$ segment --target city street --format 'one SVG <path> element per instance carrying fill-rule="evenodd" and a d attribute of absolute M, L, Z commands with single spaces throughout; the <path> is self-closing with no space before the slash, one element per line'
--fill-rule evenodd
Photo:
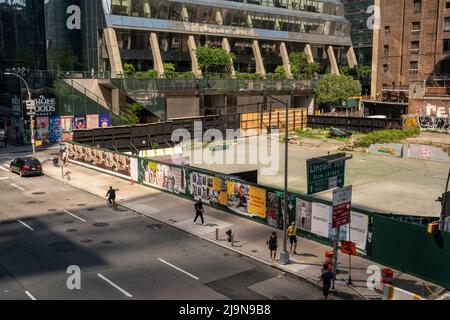
<path fill-rule="evenodd" d="M 9 172 L 8 159 L 11 155 L 0 155 L 0 248 L 0 299 L 246 299 L 320 299 L 322 294 L 319 288 L 270 267 L 147 217 L 141 216 L 124 208 L 114 211 L 107 207 L 105 200 L 46 176 L 23 178 Z M 67 268 L 72 265 L 80 266 L 81 272 L 81 290 L 69 290 L 66 285 L 68 277 Z"/>

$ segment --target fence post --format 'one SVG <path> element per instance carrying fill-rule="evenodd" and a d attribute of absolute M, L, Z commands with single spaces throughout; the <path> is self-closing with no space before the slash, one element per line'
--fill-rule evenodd
<path fill-rule="evenodd" d="M 279 111 L 277 111 L 277 127 L 280 133 L 280 122 Z"/>
<path fill-rule="evenodd" d="M 297 130 L 296 129 L 296 111 L 294 108 L 293 113 L 293 131 Z"/>
<path fill-rule="evenodd" d="M 272 113 L 271 106 L 272 106 L 270 103 L 269 110 L 269 133 L 271 133 L 271 129 L 272 127 L 271 123 L 272 117 Z"/>
<path fill-rule="evenodd" d="M 305 110 L 301 109 L 301 130 L 305 129 L 304 128 L 304 111 Z"/>

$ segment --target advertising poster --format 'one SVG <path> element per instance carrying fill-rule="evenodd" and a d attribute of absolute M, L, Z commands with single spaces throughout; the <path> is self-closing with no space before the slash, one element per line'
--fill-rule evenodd
<path fill-rule="evenodd" d="M 327 205 L 320 203 L 312 202 L 311 225 L 311 232 L 317 235 L 327 238 L 329 237 L 329 229 L 331 225 L 331 207 Z"/>
<path fill-rule="evenodd" d="M 82 129 L 86 128 L 86 117 L 84 116 L 76 116 L 74 119 L 74 129 Z"/>
<path fill-rule="evenodd" d="M 90 129 L 98 128 L 99 121 L 99 117 L 98 114 L 93 114 L 95 115 L 86 115 L 86 126 L 89 130 Z"/>
<path fill-rule="evenodd" d="M 352 211 L 351 214 L 351 218 L 350 229 L 351 227 L 350 238 L 348 232 L 346 235 L 346 240 L 355 242 L 357 248 L 365 252 L 366 248 L 368 231 L 368 224 L 369 220 L 367 215 L 359 213 Z"/>
<path fill-rule="evenodd" d="M 227 194 L 226 185 L 222 178 L 207 175 L 195 172 L 192 172 L 190 176 L 191 188 L 190 187 L 191 193 L 195 200 L 203 200 L 201 201 L 208 204 L 212 203 L 219 204 L 226 206 L 226 196 Z"/>
<path fill-rule="evenodd" d="M 250 186 L 245 184 L 229 181 L 227 183 L 228 204 L 228 208 L 233 211 L 237 213 L 252 216 L 257 216 L 262 218 L 266 218 L 265 207 L 266 190 Z"/>
<path fill-rule="evenodd" d="M 312 207 L 312 203 L 299 198 L 296 198 L 296 226 L 301 229 L 309 231 L 311 230 L 311 223 Z"/>
<path fill-rule="evenodd" d="M 50 139 L 50 143 L 58 142 L 61 141 L 62 137 L 61 126 L 61 120 L 59 116 L 51 116 L 49 120 Z"/>
<path fill-rule="evenodd" d="M 110 114 L 100 114 L 99 116 L 98 127 L 101 128 L 106 128 L 111 126 L 111 121 Z"/>
<path fill-rule="evenodd" d="M 95 167 L 112 172 L 119 176 L 126 178 L 130 178 L 131 174 L 130 159 L 127 155 L 111 152 L 104 150 L 83 146 L 79 145 L 69 144 L 68 147 L 69 159 L 86 164 L 95 166 Z"/>
<path fill-rule="evenodd" d="M 173 193 L 185 193 L 185 184 L 184 169 L 176 167 L 171 167 L 167 165 L 162 164 L 150 161 L 142 160 L 142 180 L 145 185 L 148 185 L 163 189 Z"/>
<path fill-rule="evenodd" d="M 137 158 L 130 158 L 130 173 L 131 179 L 136 182 L 137 182 L 139 177 L 138 160 Z"/>
<path fill-rule="evenodd" d="M 62 140 L 63 142 L 72 141 L 73 123 L 74 121 L 73 116 L 61 116 L 61 124 L 62 136 Z"/>
<path fill-rule="evenodd" d="M 275 227 L 281 229 L 283 228 L 283 219 L 281 207 L 281 203 L 280 199 L 276 194 L 275 192 L 268 191 L 267 194 L 267 214 L 266 212 L 267 218 L 267 222 L 269 226 Z"/>
<path fill-rule="evenodd" d="M 36 120 L 36 127 L 37 125 L 36 131 L 36 135 L 35 140 L 39 140 L 43 143 L 49 143 L 50 141 L 49 121 L 49 117 L 37 117 Z"/>

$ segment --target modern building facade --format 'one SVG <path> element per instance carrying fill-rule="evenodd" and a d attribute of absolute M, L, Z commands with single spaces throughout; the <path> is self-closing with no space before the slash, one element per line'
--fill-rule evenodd
<path fill-rule="evenodd" d="M 374 7 L 373 9 L 374 0 L 343 0 L 342 2 L 344 6 L 345 14 L 345 18 L 350 22 L 351 26 L 350 33 L 356 57 L 359 64 L 367 65 L 371 65 L 372 61 L 373 31 L 370 27 L 370 22 L 372 21 L 372 17 L 374 13 Z"/>

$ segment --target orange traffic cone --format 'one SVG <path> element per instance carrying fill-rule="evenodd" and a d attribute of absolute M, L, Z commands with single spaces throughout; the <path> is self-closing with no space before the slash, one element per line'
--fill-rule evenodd
<path fill-rule="evenodd" d="M 130 180 L 130 185 L 134 185 L 134 182 L 132 178 Z"/>

